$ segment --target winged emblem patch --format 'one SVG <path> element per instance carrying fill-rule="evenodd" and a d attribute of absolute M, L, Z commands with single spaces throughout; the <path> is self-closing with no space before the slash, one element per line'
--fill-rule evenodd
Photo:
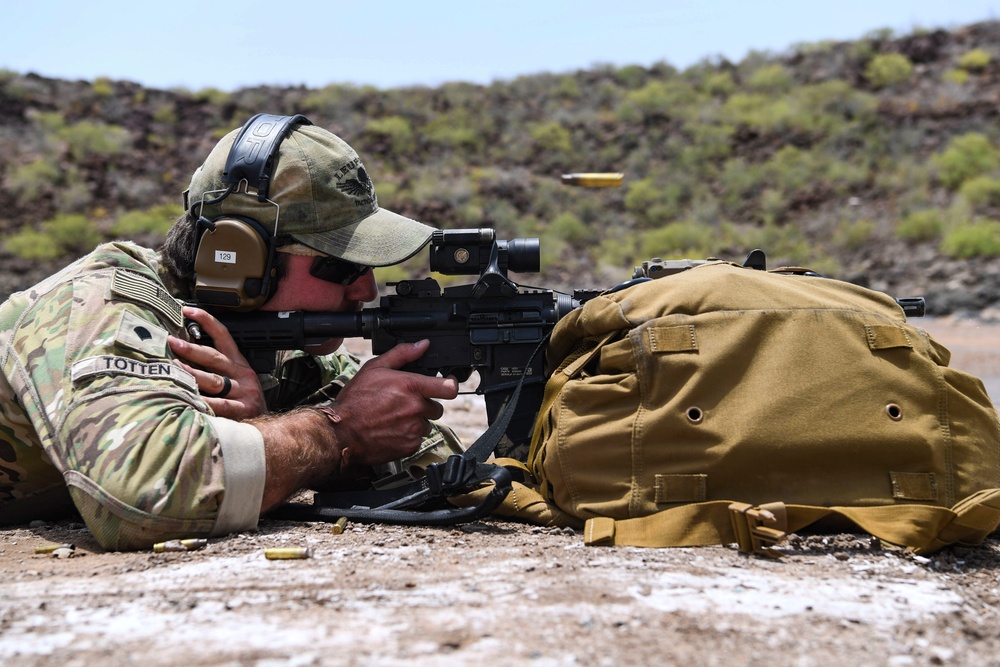
<path fill-rule="evenodd" d="M 364 167 L 360 165 L 357 170 L 357 177 L 349 179 L 337 184 L 337 188 L 349 195 L 356 197 L 366 197 L 371 198 L 374 194 L 374 186 Z"/>

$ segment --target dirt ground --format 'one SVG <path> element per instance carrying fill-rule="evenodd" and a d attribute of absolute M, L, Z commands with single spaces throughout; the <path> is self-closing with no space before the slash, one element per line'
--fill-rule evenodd
<path fill-rule="evenodd" d="M 581 533 L 487 520 L 453 528 L 410 528 L 349 524 L 343 534 L 333 534 L 328 524 L 298 524 L 263 519 L 257 532 L 211 540 L 201 551 L 180 553 L 103 553 L 80 523 L 38 524 L 0 531 L 0 665 L 161 665 L 649 665 L 999 665 L 1000 660 L 1000 538 L 971 549 L 953 548 L 923 558 L 884 548 L 865 535 L 791 537 L 778 560 L 743 556 L 730 547 L 655 549 L 584 547 Z M 1000 317 L 986 320 L 941 319 L 917 322 L 953 351 L 952 365 L 980 376 L 995 400 L 1000 398 Z M 461 397 L 445 417 L 467 437 L 475 437 L 485 424 L 476 397 Z M 312 547 L 312 559 L 272 561 L 263 556 L 269 547 Z M 34 554 L 35 547 L 51 543 L 73 543 L 72 558 Z"/>

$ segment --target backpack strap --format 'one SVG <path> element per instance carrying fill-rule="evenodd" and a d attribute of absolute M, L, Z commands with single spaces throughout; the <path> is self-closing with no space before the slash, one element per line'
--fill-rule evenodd
<path fill-rule="evenodd" d="M 980 543 L 1000 525 L 1000 488 L 981 490 L 950 508 L 914 504 L 859 507 L 827 507 L 773 503 L 758 506 L 730 501 L 715 501 L 685 505 L 665 510 L 648 516 L 622 520 L 600 517 L 589 519 L 585 526 L 585 543 L 589 545 L 623 545 L 647 547 L 696 546 L 737 543 L 741 552 L 768 555 L 779 555 L 771 548 L 788 534 L 802 529 L 826 517 L 835 516 L 848 519 L 863 530 L 887 542 L 906 547 L 917 554 L 931 553 L 950 544 L 974 545 Z"/>

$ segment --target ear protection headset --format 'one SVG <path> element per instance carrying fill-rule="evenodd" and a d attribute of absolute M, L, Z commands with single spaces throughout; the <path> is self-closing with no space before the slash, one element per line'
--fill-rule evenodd
<path fill-rule="evenodd" d="M 230 150 L 222 176 L 226 189 L 208 192 L 190 208 L 197 221 L 200 233 L 194 261 L 196 277 L 194 298 L 201 304 L 243 311 L 255 309 L 272 296 L 277 286 L 274 237 L 277 231 L 280 206 L 268 198 L 269 187 L 275 171 L 279 145 L 296 124 L 312 124 L 303 115 L 285 116 L 258 114 L 247 121 L 238 134 Z M 264 224 L 246 216 L 226 215 L 209 220 L 202 215 L 203 206 L 216 204 L 230 196 L 256 196 L 258 201 L 271 203 L 276 211 L 271 232 Z"/>

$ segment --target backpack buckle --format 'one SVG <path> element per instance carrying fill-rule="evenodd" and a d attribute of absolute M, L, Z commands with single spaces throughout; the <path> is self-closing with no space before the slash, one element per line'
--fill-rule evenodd
<path fill-rule="evenodd" d="M 730 518 L 740 553 L 751 553 L 776 558 L 780 557 L 780 553 L 771 548 L 786 538 L 787 522 L 787 513 L 784 503 L 776 502 L 758 506 L 754 506 L 747 503 L 733 503 L 729 505 Z"/>

